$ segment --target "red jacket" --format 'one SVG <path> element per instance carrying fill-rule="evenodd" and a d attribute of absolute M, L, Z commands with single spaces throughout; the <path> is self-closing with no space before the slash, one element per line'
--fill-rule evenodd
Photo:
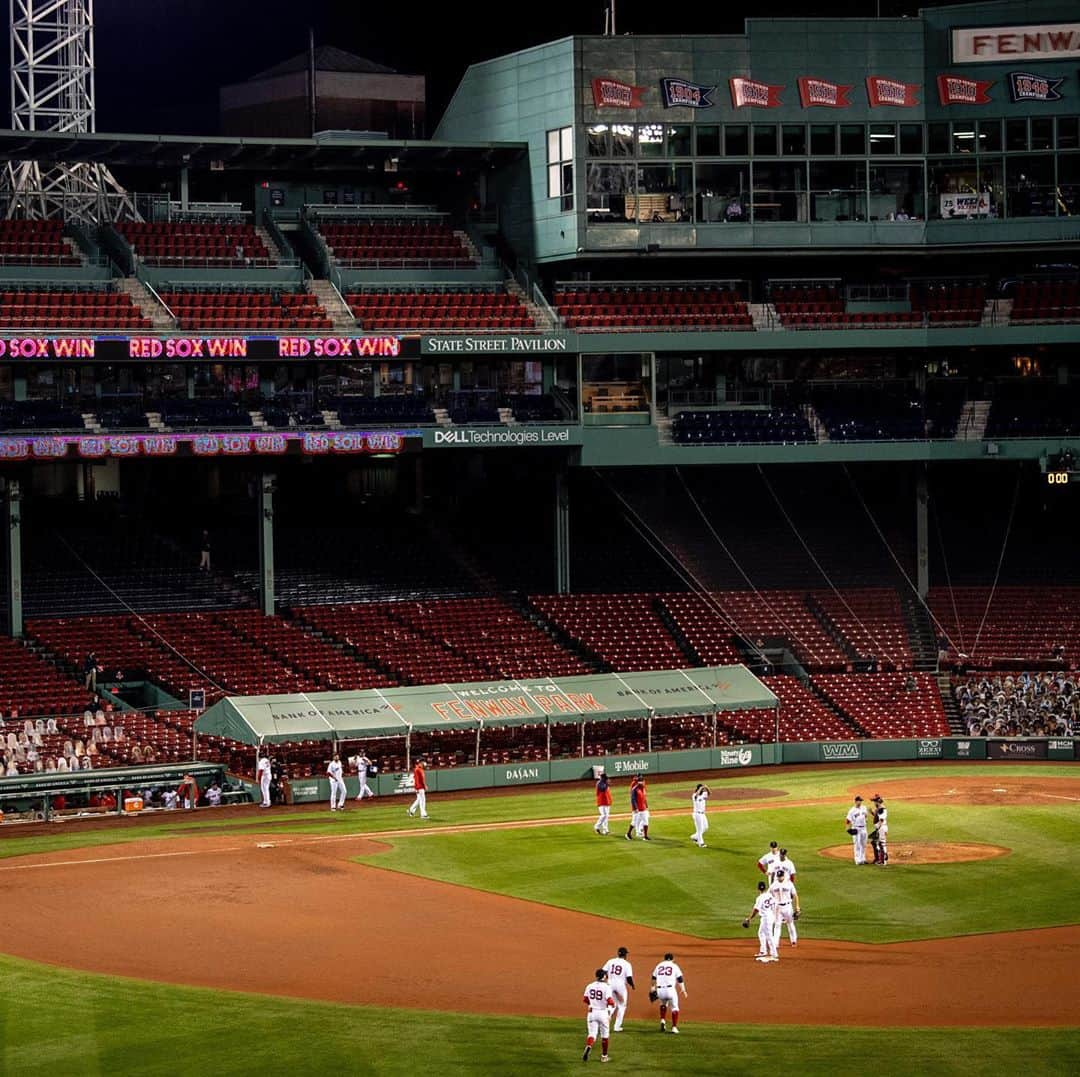
<path fill-rule="evenodd" d="M 418 763 L 414 768 L 413 773 L 414 789 L 418 791 L 427 789 L 426 780 L 424 767 Z"/>

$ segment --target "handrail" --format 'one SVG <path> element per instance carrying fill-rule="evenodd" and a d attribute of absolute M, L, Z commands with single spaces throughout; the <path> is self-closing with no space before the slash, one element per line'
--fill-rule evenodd
<path fill-rule="evenodd" d="M 139 278 L 143 285 L 166 312 L 171 319 L 173 324 L 173 328 L 179 328 L 179 318 L 175 313 L 163 299 L 150 282 L 144 278 Z"/>
<path fill-rule="evenodd" d="M 450 214 L 439 210 L 434 206 L 428 205 L 419 206 L 386 204 L 380 205 L 341 205 L 325 203 L 307 203 L 302 208 L 302 216 L 334 218 L 384 220 L 399 218 L 404 219 L 449 219 Z"/>
<path fill-rule="evenodd" d="M 342 292 L 332 279 L 327 278 L 327 283 L 355 324 L 359 325 L 360 323 L 352 309 L 350 304 L 346 301 Z"/>

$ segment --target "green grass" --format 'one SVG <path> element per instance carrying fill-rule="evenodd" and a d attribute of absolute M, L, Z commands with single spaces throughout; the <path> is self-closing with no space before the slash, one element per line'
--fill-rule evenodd
<path fill-rule="evenodd" d="M 439 826 L 590 815 L 595 813 L 592 783 L 584 781 L 492 796 L 457 794 L 434 794 L 429 798 L 430 824 L 404 818 L 408 797 L 384 797 L 354 808 L 339 816 L 331 815 L 324 805 L 312 805 L 310 811 L 295 813 L 236 814 L 230 809 L 186 815 L 160 816 L 152 824 L 146 821 L 91 831 L 81 827 L 79 822 L 57 824 L 55 834 L 20 838 L 17 826 L 0 830 L 0 858 L 149 840 L 189 837 L 203 830 L 217 830 L 223 827 L 257 830 L 271 829 L 277 833 L 337 833 L 348 830 L 379 832 L 407 827 Z M 1070 765 L 1029 767 L 1022 764 L 959 764 L 953 765 L 909 765 L 892 768 L 853 766 L 817 767 L 799 771 L 765 768 L 725 773 L 724 779 L 713 781 L 715 806 L 722 805 L 725 785 L 778 790 L 776 798 L 742 803 L 754 807 L 828 796 L 848 796 L 849 788 L 860 787 L 867 796 L 876 782 L 917 777 L 984 776 L 991 773 L 1021 777 L 1068 777 L 1080 780 L 1080 768 Z M 653 809 L 688 808 L 688 797 L 680 802 L 663 796 L 669 790 L 689 791 L 698 779 L 693 775 L 674 775 L 650 780 L 650 796 Z M 615 812 L 626 811 L 626 781 L 617 781 Z"/>
<path fill-rule="evenodd" d="M 1010 856 L 979 862 L 917 866 L 896 861 L 888 869 L 856 868 L 849 862 L 821 857 L 818 848 L 849 843 L 840 822 L 843 809 L 827 806 L 712 815 L 706 851 L 691 845 L 689 814 L 654 820 L 651 843 L 625 841 L 618 825 L 606 839 L 596 836 L 588 824 L 490 832 L 434 835 L 419 839 L 395 839 L 391 851 L 362 859 L 364 863 L 586 912 L 597 912 L 656 927 L 672 927 L 703 937 L 734 937 L 743 933 L 738 923 L 752 905 L 758 879 L 756 861 L 773 837 L 787 846 L 798 869 L 797 882 L 804 911 L 801 931 L 817 937 L 866 942 L 887 942 L 1073 923 L 1080 919 L 1080 873 L 1066 871 L 1054 882 L 1062 900 L 1046 900 L 1046 869 L 1076 837 L 1080 808 L 1039 808 L 951 807 L 947 812 L 934 805 L 906 804 L 892 807 L 892 839 L 989 842 L 1014 849 Z"/>
<path fill-rule="evenodd" d="M 171 986 L 71 972 L 0 957 L 0 1073 L 29 1077 L 128 1077 L 173 1077 L 178 1073 L 308 1075 L 369 1073 L 415 1077 L 416 1073 L 580 1074 L 585 1021 L 575 1016 L 556 1020 L 372 1009 Z M 779 1049 L 789 1058 L 783 1068 L 799 1075 L 834 1077 L 865 1074 L 967 1077 L 982 1074 L 1072 1074 L 1080 1071 L 1080 1031 L 1073 1029 L 868 1029 L 696 1025 L 688 1019 L 682 1037 L 661 1036 L 650 1022 L 628 1021 L 624 1034 L 613 1038 L 610 1072 L 759 1074 Z M 576 1014 L 576 999 L 568 999 L 568 1013 Z"/>

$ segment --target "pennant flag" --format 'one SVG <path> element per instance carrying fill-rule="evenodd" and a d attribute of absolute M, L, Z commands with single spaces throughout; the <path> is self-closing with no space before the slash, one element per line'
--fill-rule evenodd
<path fill-rule="evenodd" d="M 780 85 L 771 85 L 740 77 L 732 77 L 729 81 L 732 103 L 735 108 L 748 107 L 775 108 L 782 104 L 779 95 L 784 87 Z"/>
<path fill-rule="evenodd" d="M 797 81 L 802 108 L 817 107 L 846 108 L 850 106 L 848 96 L 854 87 L 850 85 L 841 85 L 828 81 L 811 77 L 799 77 Z"/>
<path fill-rule="evenodd" d="M 911 84 L 881 76 L 870 76 L 865 80 L 870 107 L 913 107 L 918 105 L 917 93 L 920 88 L 919 84 Z"/>

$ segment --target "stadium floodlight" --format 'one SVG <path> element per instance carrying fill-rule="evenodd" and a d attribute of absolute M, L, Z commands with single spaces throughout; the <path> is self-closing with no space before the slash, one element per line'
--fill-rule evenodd
<path fill-rule="evenodd" d="M 11 127 L 15 130 L 64 132 L 75 135 L 95 132 L 93 0 L 10 0 Z M 4 204 L 4 216 L 42 219 L 55 217 L 92 223 L 137 217 L 133 201 L 104 165 L 90 162 L 43 164 L 36 161 L 8 162 L 0 176 L 0 197 Z"/>

